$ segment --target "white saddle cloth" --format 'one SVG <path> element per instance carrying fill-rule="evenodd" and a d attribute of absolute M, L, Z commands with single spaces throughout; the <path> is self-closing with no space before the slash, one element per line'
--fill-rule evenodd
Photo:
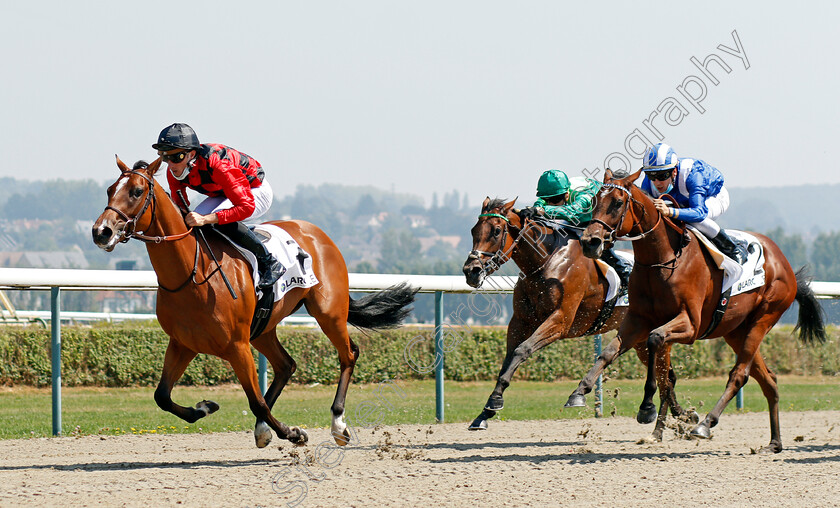
<path fill-rule="evenodd" d="M 616 296 L 620 288 L 620 278 L 615 269 L 603 261 L 597 258 L 596 265 L 607 280 L 608 282 L 608 291 L 605 301 L 609 301 Z M 615 250 L 616 255 L 633 265 L 634 263 L 634 257 L 632 252 L 628 252 Z M 629 306 L 629 301 L 628 296 L 624 295 L 616 302 L 616 306 Z"/>
<path fill-rule="evenodd" d="M 263 242 L 268 250 L 286 267 L 286 273 L 274 284 L 274 301 L 278 301 L 290 290 L 297 287 L 306 288 L 316 286 L 319 282 L 312 269 L 312 257 L 301 248 L 296 241 L 284 230 L 276 226 L 261 223 L 254 228 L 258 236 L 269 236 L 268 240 Z M 237 245 L 239 250 L 251 265 L 253 278 L 256 284 L 259 280 L 256 257 L 252 252 Z M 304 253 L 303 264 L 298 257 L 299 253 Z"/>
<path fill-rule="evenodd" d="M 748 257 L 744 265 L 740 265 L 734 260 L 724 255 L 708 238 L 689 224 L 688 228 L 694 231 L 695 235 L 700 239 L 702 245 L 706 247 L 719 269 L 723 270 L 724 274 L 722 292 L 732 287 L 731 297 L 746 292 L 756 288 L 761 287 L 765 284 L 764 256 L 763 247 L 756 237 L 748 233 L 742 231 L 727 229 L 726 233 L 734 239 L 747 242 Z"/>

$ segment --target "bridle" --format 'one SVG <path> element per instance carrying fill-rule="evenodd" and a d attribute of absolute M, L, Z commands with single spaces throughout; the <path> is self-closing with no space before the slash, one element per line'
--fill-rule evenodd
<path fill-rule="evenodd" d="M 120 233 L 121 237 L 120 242 L 124 243 L 134 238 L 144 242 L 160 243 L 179 240 L 187 237 L 194 231 L 192 226 L 186 232 L 172 235 L 150 236 L 136 231 L 137 219 L 143 216 L 151 206 L 151 215 L 150 224 L 154 223 L 156 207 L 155 180 L 135 169 L 121 172 L 125 176 L 132 174 L 138 175 L 149 184 L 145 201 L 141 209 L 134 217 L 130 217 L 122 211 L 110 205 L 105 206 L 105 210 L 112 210 L 125 221 L 125 226 Z M 158 283 L 160 288 L 168 292 L 176 292 L 184 288 L 190 282 L 199 285 L 206 283 L 216 272 L 222 270 L 217 261 L 217 267 L 205 277 L 204 281 L 199 282 L 195 279 L 198 269 L 200 246 L 196 239 L 195 257 L 192 271 L 183 283 L 172 290 Z"/>
<path fill-rule="evenodd" d="M 639 235 L 618 237 L 617 232 L 622 229 L 623 223 L 628 212 L 631 208 L 631 203 L 639 204 L 628 189 L 622 186 L 610 183 L 603 183 L 602 188 L 616 189 L 627 194 L 629 200 L 623 211 L 620 219 L 615 228 L 611 226 L 602 220 L 592 217 L 591 222 L 602 225 L 608 232 L 607 242 L 614 243 L 618 240 L 629 241 L 636 241 L 644 238 L 653 232 L 659 225 L 663 217 L 661 213 L 658 214 L 658 218 L 656 224 L 647 231 L 642 231 Z M 633 228 L 638 226 L 641 231 L 642 225 L 636 221 L 630 229 L 631 232 Z"/>
<path fill-rule="evenodd" d="M 601 188 L 616 189 L 627 194 L 629 200 L 615 229 L 603 221 L 593 217 L 591 222 L 597 223 L 603 226 L 609 232 L 605 242 L 613 243 L 617 240 L 632 241 L 643 239 L 656 230 L 660 223 L 665 219 L 665 223 L 679 233 L 685 239 L 685 229 L 678 226 L 664 216 L 661 212 L 657 211 L 657 222 L 647 231 L 642 231 L 639 235 L 633 236 L 629 236 L 617 237 L 617 232 L 622 229 L 623 223 L 629 209 L 630 210 L 633 204 L 640 204 L 632 195 L 631 191 L 622 186 L 610 183 L 604 183 Z M 685 244 L 681 241 L 678 249 L 674 252 L 675 257 L 667 262 L 648 265 L 644 265 L 636 261 L 637 265 L 650 267 L 667 268 L 673 270 L 677 267 L 677 261 L 680 257 Z M 630 230 L 637 226 L 642 230 L 641 222 L 635 221 Z M 631 213 L 635 216 L 635 212 Z"/>
<path fill-rule="evenodd" d="M 134 238 L 144 242 L 149 242 L 160 243 L 166 241 L 176 241 L 186 237 L 192 232 L 193 228 L 191 227 L 184 233 L 172 235 L 154 236 L 149 236 L 136 231 L 137 220 L 145 214 L 147 210 L 151 207 L 151 215 L 150 224 L 154 223 L 156 207 L 155 184 L 154 179 L 147 176 L 141 172 L 136 170 L 122 171 L 123 177 L 132 174 L 138 175 L 148 183 L 148 189 L 145 201 L 139 213 L 135 214 L 134 217 L 130 217 L 122 211 L 110 205 L 105 206 L 105 210 L 113 210 L 119 217 L 125 221 L 125 225 L 120 233 L 121 237 L 120 242 L 124 243 Z"/>
<path fill-rule="evenodd" d="M 526 228 L 518 228 L 512 224 L 507 216 L 496 213 L 482 213 L 477 217 L 494 217 L 503 219 L 505 223 L 496 251 L 492 252 L 473 250 L 468 254 L 468 259 L 471 258 L 477 259 L 482 270 L 487 275 L 492 274 L 506 262 L 510 259 L 509 255 L 518 245 L 521 240 L 525 237 L 524 232 Z M 514 239 L 509 249 L 503 250 L 505 244 L 508 236 Z M 509 228 L 514 228 L 519 229 L 519 234 L 514 238 L 510 233 Z M 550 254 L 541 265 L 528 276 L 540 270 L 548 261 Z M 485 256 L 489 257 L 486 263 L 482 262 L 481 256 Z M 553 228 L 552 235 L 557 233 Z"/>
<path fill-rule="evenodd" d="M 484 217 L 494 217 L 503 219 L 505 222 L 498 246 L 495 252 L 482 251 L 473 249 L 469 252 L 468 257 L 477 259 L 483 272 L 487 274 L 491 274 L 509 259 L 506 252 L 503 252 L 503 248 L 510 233 L 508 228 L 513 226 L 507 216 L 497 213 L 483 213 L 478 216 L 479 218 Z M 514 248 L 518 242 L 518 238 L 513 239 L 513 244 L 510 250 Z M 481 256 L 485 256 L 489 257 L 486 265 Z M 487 265 L 489 264 L 491 269 L 488 272 Z"/>

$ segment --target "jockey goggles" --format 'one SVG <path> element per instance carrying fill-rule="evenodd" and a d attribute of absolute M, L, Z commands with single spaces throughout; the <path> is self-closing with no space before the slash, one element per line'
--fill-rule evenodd
<path fill-rule="evenodd" d="M 181 151 L 176 153 L 170 154 L 161 154 L 162 159 L 164 162 L 179 163 L 185 159 L 187 155 L 187 151 Z"/>
<path fill-rule="evenodd" d="M 671 177 L 673 173 L 673 169 L 665 169 L 667 170 L 655 171 L 646 171 L 646 175 L 650 181 L 664 181 Z"/>

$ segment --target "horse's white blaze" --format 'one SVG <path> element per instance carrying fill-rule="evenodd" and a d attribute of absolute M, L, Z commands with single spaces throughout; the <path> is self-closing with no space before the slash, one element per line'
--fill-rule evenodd
<path fill-rule="evenodd" d="M 117 182 L 117 186 L 115 189 L 114 195 L 118 194 L 126 184 L 128 180 L 128 176 L 124 175 L 119 178 Z"/>
<path fill-rule="evenodd" d="M 270 443 L 272 439 L 272 435 L 271 430 L 267 423 L 260 421 L 255 425 L 254 434 L 255 440 L 257 448 L 264 448 Z"/>

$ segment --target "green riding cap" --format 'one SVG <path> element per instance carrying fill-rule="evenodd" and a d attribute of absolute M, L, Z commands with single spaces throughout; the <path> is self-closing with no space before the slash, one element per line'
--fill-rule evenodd
<path fill-rule="evenodd" d="M 536 194 L 538 198 L 549 198 L 567 193 L 570 189 L 570 181 L 565 173 L 556 169 L 552 169 L 544 172 L 539 179 Z"/>

